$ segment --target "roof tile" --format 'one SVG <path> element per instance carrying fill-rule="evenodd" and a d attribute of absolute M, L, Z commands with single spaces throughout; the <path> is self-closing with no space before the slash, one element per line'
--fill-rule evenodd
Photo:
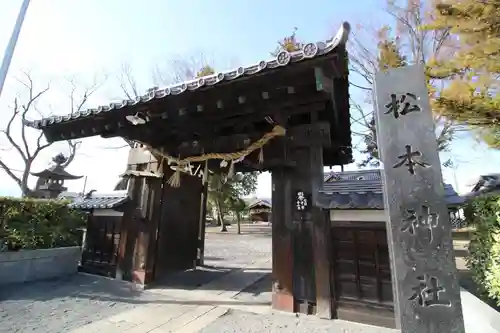
<path fill-rule="evenodd" d="M 207 76 L 183 82 L 160 89 L 150 89 L 145 95 L 137 97 L 135 100 L 124 100 L 120 102 L 114 102 L 91 109 L 63 116 L 53 116 L 33 121 L 25 121 L 25 125 L 39 129 L 55 124 L 62 123 L 77 119 L 89 117 L 96 114 L 121 109 L 127 107 L 149 102 L 156 99 L 161 99 L 173 95 L 177 95 L 204 87 L 214 86 L 223 82 L 231 81 L 244 76 L 250 76 L 261 72 L 268 69 L 273 69 L 286 66 L 290 64 L 317 57 L 327 54 L 335 50 L 337 46 L 346 42 L 350 31 L 350 25 L 346 22 L 344 22 L 335 37 L 325 42 L 311 43 L 306 44 L 301 50 L 290 52 L 283 50 L 270 60 L 264 60 L 248 66 L 240 67 L 224 72 L 215 73 Z"/>
<path fill-rule="evenodd" d="M 325 174 L 325 181 L 323 187 L 320 191 L 322 199 L 329 208 L 334 209 L 384 209 L 383 192 L 383 186 L 381 178 L 381 169 L 373 170 L 362 170 Z M 464 203 L 464 198 L 458 195 L 451 184 L 444 184 L 445 199 L 448 205 L 459 205 Z"/>
<path fill-rule="evenodd" d="M 71 200 L 69 207 L 77 209 L 111 209 L 116 208 L 125 203 L 130 199 L 126 191 L 114 191 L 110 193 L 92 193 L 90 197 L 81 196 L 75 197 L 65 197 L 65 199 Z"/>

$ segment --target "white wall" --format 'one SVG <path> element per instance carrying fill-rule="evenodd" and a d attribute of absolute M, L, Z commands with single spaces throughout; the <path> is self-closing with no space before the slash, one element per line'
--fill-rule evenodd
<path fill-rule="evenodd" d="M 123 216 L 123 212 L 116 211 L 112 209 L 96 209 L 93 211 L 93 215 L 96 216 Z"/>
<path fill-rule="evenodd" d="M 330 221 L 334 222 L 337 221 L 346 222 L 344 221 L 351 222 L 384 222 L 386 219 L 385 210 L 330 210 Z"/>

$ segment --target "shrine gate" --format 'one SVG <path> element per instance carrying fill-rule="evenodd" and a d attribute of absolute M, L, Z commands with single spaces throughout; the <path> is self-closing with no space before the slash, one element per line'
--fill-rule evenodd
<path fill-rule="evenodd" d="M 347 41 L 350 28 L 345 22 L 333 39 L 323 42 L 306 44 L 302 50 L 293 52 L 281 51 L 275 58 L 225 72 L 221 72 L 160 89 L 151 89 L 144 96 L 62 116 L 54 116 L 26 123 L 31 127 L 42 130 L 48 142 L 52 142 L 100 135 L 104 138 L 121 137 L 135 142 L 155 156 L 155 162 L 138 163 L 123 176 L 130 177 L 129 196 L 135 203 L 122 222 L 119 248 L 117 277 L 148 285 L 169 271 L 193 268 L 203 250 L 208 170 L 229 175 L 240 172 L 272 171 L 273 307 L 283 311 L 313 313 L 325 318 L 335 318 L 335 304 L 331 284 L 330 223 L 327 219 L 327 212 L 317 205 L 318 190 L 323 186 L 323 166 L 343 165 L 352 162 L 349 106 Z"/>

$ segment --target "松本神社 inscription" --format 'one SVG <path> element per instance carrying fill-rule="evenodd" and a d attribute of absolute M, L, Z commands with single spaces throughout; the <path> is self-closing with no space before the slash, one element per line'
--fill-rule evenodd
<path fill-rule="evenodd" d="M 465 333 L 460 298 L 460 288 L 458 282 L 451 237 L 451 229 L 446 205 L 443 198 L 443 184 L 432 115 L 423 67 L 419 66 L 407 66 L 376 73 L 374 88 L 375 94 L 376 126 L 380 156 L 383 163 L 384 198 L 387 214 L 388 241 L 393 279 L 394 303 L 397 325 L 403 333 L 425 332 L 432 333 L 452 332 Z"/>

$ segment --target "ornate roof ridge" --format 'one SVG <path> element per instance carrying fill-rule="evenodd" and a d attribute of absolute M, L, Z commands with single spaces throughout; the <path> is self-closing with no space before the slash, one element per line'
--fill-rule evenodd
<path fill-rule="evenodd" d="M 190 80 L 175 84 L 159 89 L 150 89 L 147 93 L 132 100 L 124 100 L 120 103 L 114 102 L 94 108 L 90 108 L 84 111 L 74 113 L 62 116 L 52 116 L 32 121 L 26 121 L 23 123 L 27 126 L 39 129 L 53 124 L 65 122 L 76 119 L 88 117 L 95 114 L 124 108 L 128 106 L 134 106 L 138 104 L 150 102 L 151 100 L 164 98 L 171 95 L 177 95 L 189 91 L 193 91 L 203 87 L 214 86 L 219 83 L 233 80 L 243 76 L 256 74 L 266 69 L 271 69 L 286 66 L 291 63 L 296 63 L 301 61 L 330 53 L 338 46 L 346 43 L 351 29 L 349 22 L 343 22 L 336 35 L 332 38 L 328 40 L 315 43 L 308 43 L 300 50 L 289 52 L 285 50 L 280 51 L 276 56 L 269 60 L 264 60 L 254 64 L 237 68 Z"/>

